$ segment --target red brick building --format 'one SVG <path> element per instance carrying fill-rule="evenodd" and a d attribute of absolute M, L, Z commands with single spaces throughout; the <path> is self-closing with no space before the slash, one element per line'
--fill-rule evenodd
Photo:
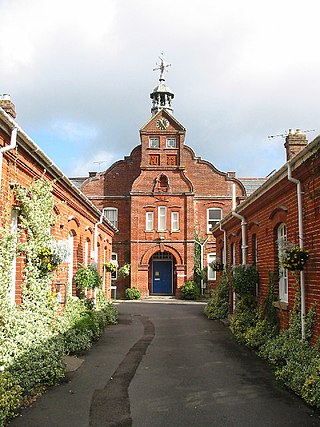
<path fill-rule="evenodd" d="M 216 228 L 213 233 L 217 240 L 217 251 L 221 253 L 226 252 L 226 263 L 230 266 L 243 263 L 256 264 L 259 270 L 260 280 L 258 295 L 261 302 L 266 297 L 268 289 L 268 271 L 275 273 L 275 290 L 278 300 L 275 304 L 277 308 L 282 327 L 287 327 L 290 311 L 293 307 L 296 290 L 296 278 L 292 272 L 282 268 L 279 259 L 282 244 L 287 242 L 308 249 L 310 257 L 303 272 L 298 274 L 301 283 L 302 301 L 302 317 L 312 304 L 316 304 L 317 319 L 320 315 L 320 289 L 319 285 L 320 261 L 320 136 L 308 144 L 305 136 L 299 130 L 295 132 L 290 131 L 286 139 L 285 146 L 288 162 L 271 177 L 257 190 L 236 208 L 236 218 L 231 212 L 221 221 L 221 227 L 224 231 Z M 320 334 L 320 325 L 318 321 L 315 330 L 314 338 Z"/>
<path fill-rule="evenodd" d="M 108 298 L 111 298 L 111 280 L 110 273 L 103 273 L 103 262 L 110 260 L 112 249 L 112 239 L 116 229 L 70 180 L 61 171 L 20 127 L 15 120 L 15 108 L 8 95 L 2 95 L 0 99 L 0 173 L 1 181 L 0 216 L 1 226 L 10 225 L 13 233 L 18 224 L 19 207 L 14 198 L 12 187 L 18 184 L 27 188 L 36 179 L 43 178 L 52 183 L 55 204 L 54 213 L 56 220 L 50 232 L 56 242 L 65 242 L 69 250 L 68 259 L 58 268 L 53 288 L 58 282 L 63 285 L 59 287 L 61 300 L 64 300 L 65 292 L 71 295 L 76 295 L 76 287 L 74 281 L 74 275 L 80 264 L 88 264 L 93 260 L 97 261 L 100 274 L 103 275 L 103 288 Z M 19 304 L 21 300 L 21 288 L 23 284 L 23 277 L 24 259 L 21 255 L 14 259 L 10 296 L 11 302 Z"/>
<path fill-rule="evenodd" d="M 107 217 L 119 230 L 113 240 L 113 259 L 121 266 L 129 262 L 131 266 L 130 277 L 125 279 L 114 277 L 118 296 L 122 297 L 126 287 L 137 287 L 143 295 L 158 294 L 179 295 L 179 290 L 184 283 L 193 278 L 195 244 L 195 231 L 198 235 L 201 242 L 205 240 L 202 266 L 206 267 L 216 257 L 216 245 L 210 229 L 230 212 L 232 200 L 232 183 L 236 186 L 239 200 L 243 200 L 246 195 L 244 184 L 236 178 L 234 173 L 224 173 L 218 170 L 210 163 L 196 156 L 193 150 L 185 144 L 186 130 L 173 115 L 172 104 L 173 94 L 164 81 L 163 74 L 165 66 L 163 61 L 160 66 L 160 81 L 151 94 L 152 104 L 152 116 L 140 130 L 140 144 L 134 148 L 129 156 L 115 163 L 105 172 L 93 174 L 82 183 L 81 189 L 98 208 L 104 211 Z M 214 271 L 208 268 L 208 288 L 214 286 L 216 277 Z"/>

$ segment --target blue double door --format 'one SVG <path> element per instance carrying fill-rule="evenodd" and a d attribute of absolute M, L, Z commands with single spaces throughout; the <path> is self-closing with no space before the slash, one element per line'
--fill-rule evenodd
<path fill-rule="evenodd" d="M 166 260 L 160 261 L 154 260 L 152 263 L 152 294 L 173 294 L 173 282 L 172 265 L 172 261 Z"/>

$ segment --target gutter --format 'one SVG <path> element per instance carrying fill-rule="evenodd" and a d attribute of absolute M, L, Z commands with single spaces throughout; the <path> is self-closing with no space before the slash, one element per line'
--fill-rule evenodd
<path fill-rule="evenodd" d="M 300 247 L 303 248 L 303 242 L 304 238 L 303 233 L 303 220 L 302 203 L 302 199 L 301 182 L 297 179 L 292 177 L 292 171 L 290 162 L 287 163 L 288 175 L 288 180 L 296 184 L 297 192 L 298 217 L 299 244 Z M 301 332 L 302 340 L 305 340 L 305 281 L 304 272 L 302 269 L 300 272 L 300 277 L 301 299 Z"/>
<path fill-rule="evenodd" d="M 16 126 L 12 129 L 11 136 L 10 145 L 2 147 L 0 150 L 0 188 L 1 190 L 2 176 L 2 171 L 3 159 L 3 155 L 4 153 L 13 149 L 16 147 L 17 133 L 18 130 Z"/>

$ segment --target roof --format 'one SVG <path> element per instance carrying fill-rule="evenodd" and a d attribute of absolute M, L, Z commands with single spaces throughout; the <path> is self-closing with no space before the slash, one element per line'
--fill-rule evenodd
<path fill-rule="evenodd" d="M 79 189 L 81 189 L 81 187 L 83 183 L 87 178 L 88 180 L 88 177 L 78 177 L 70 178 L 69 176 L 69 180 Z"/>
<path fill-rule="evenodd" d="M 243 185 L 245 189 L 247 196 L 249 196 L 253 193 L 262 185 L 263 185 L 267 178 L 238 178 L 238 179 Z"/>

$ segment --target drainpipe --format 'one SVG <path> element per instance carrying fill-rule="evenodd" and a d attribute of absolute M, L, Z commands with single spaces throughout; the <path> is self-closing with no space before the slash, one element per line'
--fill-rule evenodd
<path fill-rule="evenodd" d="M 204 247 L 207 242 L 209 238 L 207 238 L 204 242 L 200 243 L 199 241 L 195 240 L 193 241 L 196 243 L 200 246 L 200 265 L 201 273 L 204 267 L 203 263 Z M 204 293 L 204 282 L 202 278 L 201 280 L 201 295 L 205 294 Z"/>
<path fill-rule="evenodd" d="M 0 187 L 1 189 L 2 177 L 2 171 L 3 157 L 3 153 L 4 153 L 15 148 L 16 146 L 17 128 L 18 127 L 14 127 L 11 134 L 11 138 L 10 145 L 3 147 L 0 150 Z"/>
<path fill-rule="evenodd" d="M 301 182 L 297 179 L 292 177 L 292 172 L 290 163 L 288 161 L 287 165 L 288 171 L 288 180 L 296 184 L 297 192 L 298 216 L 299 243 L 299 247 L 303 248 L 303 226 L 302 203 L 302 197 Z M 301 299 L 301 334 L 303 341 L 305 338 L 305 281 L 304 272 L 302 269 L 300 272 L 300 277 Z"/>
<path fill-rule="evenodd" d="M 246 227 L 247 223 L 244 217 L 239 214 L 235 211 L 236 207 L 236 192 L 235 183 L 233 183 L 232 186 L 232 216 L 236 217 L 237 219 L 241 220 L 242 238 L 242 247 L 241 245 L 242 251 L 242 265 L 246 265 L 247 261 L 246 252 L 247 248 L 246 239 Z"/>
<path fill-rule="evenodd" d="M 223 239 L 224 243 L 223 250 L 223 257 L 222 261 L 224 268 L 224 270 L 226 270 L 227 258 L 227 234 L 226 230 L 222 228 L 221 223 L 220 221 L 219 228 L 221 232 L 222 230 L 223 234 Z"/>
<path fill-rule="evenodd" d="M 104 214 L 102 213 L 99 220 L 94 226 L 94 261 L 96 265 L 97 268 L 98 266 L 98 226 L 102 223 L 104 216 Z M 96 303 L 96 294 L 97 290 L 95 287 L 94 292 L 94 306 Z"/>

